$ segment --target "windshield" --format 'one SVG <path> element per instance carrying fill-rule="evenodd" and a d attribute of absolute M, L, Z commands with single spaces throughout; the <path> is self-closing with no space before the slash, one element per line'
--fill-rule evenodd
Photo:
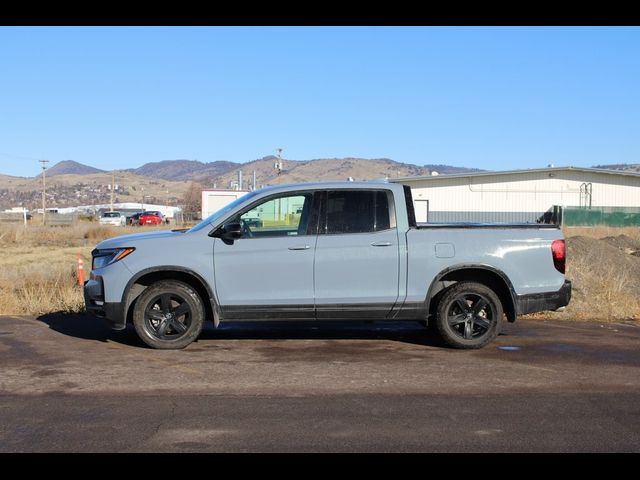
<path fill-rule="evenodd" d="M 196 232 L 209 227 L 213 223 L 214 223 L 241 204 L 249 200 L 256 195 L 259 190 L 254 191 L 244 195 L 211 214 L 211 215 L 204 219 L 189 230 L 189 232 Z"/>

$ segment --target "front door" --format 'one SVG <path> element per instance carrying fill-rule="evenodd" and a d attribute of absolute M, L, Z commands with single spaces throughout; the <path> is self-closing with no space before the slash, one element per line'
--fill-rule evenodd
<path fill-rule="evenodd" d="M 312 210 L 313 192 L 283 194 L 258 201 L 225 223 L 241 223 L 243 230 L 242 238 L 226 243 L 217 237 L 214 244 L 214 266 L 216 293 L 225 319 L 314 319 L 314 303 L 313 270 L 316 237 L 315 226 L 309 222 Z"/>
<path fill-rule="evenodd" d="M 397 300 L 399 292 L 399 242 L 391 194 L 386 190 L 338 190 L 327 192 L 324 200 L 316 246 L 315 273 L 316 312 L 318 318 L 385 318 Z"/>

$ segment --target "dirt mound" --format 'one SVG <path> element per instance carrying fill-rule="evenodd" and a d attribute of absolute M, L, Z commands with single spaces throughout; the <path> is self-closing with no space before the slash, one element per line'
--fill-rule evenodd
<path fill-rule="evenodd" d="M 601 239 L 609 244 L 616 247 L 628 254 L 636 256 L 640 256 L 640 241 L 632 238 L 626 235 L 620 235 L 616 236 L 611 236 Z"/>
<path fill-rule="evenodd" d="M 624 235 L 599 239 L 581 236 L 570 237 L 566 239 L 567 251 L 567 269 L 566 276 L 573 282 L 573 293 L 571 302 L 564 313 L 552 315 L 575 319 L 597 318 L 605 320 L 640 319 L 640 257 L 629 254 L 625 249 L 637 243 L 632 239 Z"/>

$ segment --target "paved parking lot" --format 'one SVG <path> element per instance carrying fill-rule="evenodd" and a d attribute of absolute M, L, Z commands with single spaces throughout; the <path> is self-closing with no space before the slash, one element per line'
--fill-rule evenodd
<path fill-rule="evenodd" d="M 495 343 L 479 351 L 449 350 L 418 323 L 313 323 L 232 323 L 217 330 L 207 328 L 199 341 L 181 351 L 156 351 L 144 347 L 132 330 L 113 332 L 89 315 L 51 315 L 38 318 L 0 316 L 0 451 L 553 451 L 640 451 L 640 326 L 636 323 L 594 323 L 521 320 L 506 327 Z"/>

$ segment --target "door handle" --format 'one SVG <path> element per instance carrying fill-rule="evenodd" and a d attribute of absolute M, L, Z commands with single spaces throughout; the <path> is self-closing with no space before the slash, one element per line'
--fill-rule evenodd
<path fill-rule="evenodd" d="M 287 248 L 290 250 L 307 250 L 311 247 L 308 245 L 304 245 L 302 246 L 293 246 Z"/>
<path fill-rule="evenodd" d="M 378 247 L 382 247 L 391 246 L 392 244 L 392 242 L 388 241 L 379 241 L 371 243 L 372 246 Z"/>

